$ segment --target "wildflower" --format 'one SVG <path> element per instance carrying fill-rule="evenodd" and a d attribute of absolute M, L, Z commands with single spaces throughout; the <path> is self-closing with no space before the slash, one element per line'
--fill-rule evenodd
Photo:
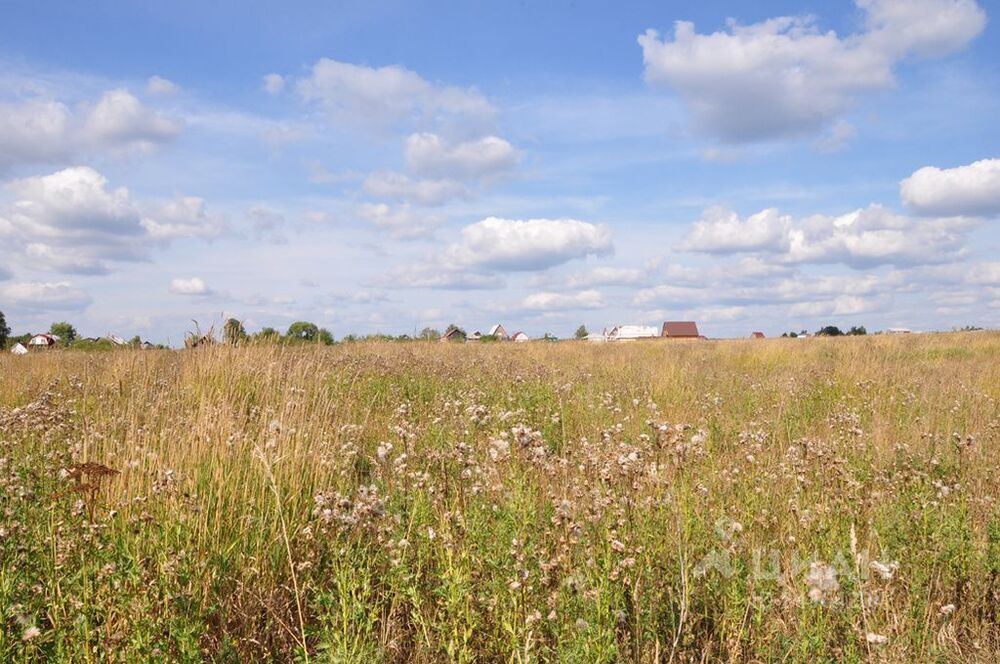
<path fill-rule="evenodd" d="M 888 642 L 888 637 L 877 633 L 869 632 L 866 637 L 868 643 L 876 645 L 882 645 Z"/>
<path fill-rule="evenodd" d="M 810 564 L 810 569 L 805 581 L 809 588 L 808 597 L 814 602 L 824 605 L 829 603 L 836 599 L 840 586 L 836 578 L 836 569 L 822 561 L 815 561 Z"/>
<path fill-rule="evenodd" d="M 947 604 L 940 607 L 939 612 L 940 615 L 945 617 L 951 615 L 955 611 L 956 607 L 954 604 Z"/>
<path fill-rule="evenodd" d="M 899 567 L 898 561 L 887 564 L 875 560 L 870 563 L 869 567 L 873 571 L 883 580 L 890 581 Z"/>
<path fill-rule="evenodd" d="M 27 642 L 33 640 L 41 635 L 41 630 L 36 626 L 32 625 L 24 630 L 22 637 L 22 641 Z"/>

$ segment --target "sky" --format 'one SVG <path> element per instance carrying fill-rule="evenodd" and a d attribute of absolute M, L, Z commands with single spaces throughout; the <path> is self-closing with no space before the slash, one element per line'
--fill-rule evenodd
<path fill-rule="evenodd" d="M 658 325 L 665 320 L 695 320 L 708 337 L 745 337 L 757 329 L 771 335 L 825 326 L 935 330 L 1000 324 L 1000 2 L 965 0 L 877 0 L 790 2 L 413 2 L 372 0 L 358 3 L 116 2 L 2 3 L 0 26 L 0 308 L 15 333 L 46 330 L 52 321 L 70 320 L 84 337 L 114 334 L 179 345 L 186 331 L 238 317 L 250 332 L 308 319 L 335 334 L 408 334 L 456 323 L 472 333 L 502 322 L 508 331 L 569 336 L 583 323 L 593 332 L 618 324 Z"/>

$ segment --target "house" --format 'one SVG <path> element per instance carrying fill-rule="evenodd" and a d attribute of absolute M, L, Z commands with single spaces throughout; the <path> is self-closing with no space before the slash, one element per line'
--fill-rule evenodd
<path fill-rule="evenodd" d="M 32 336 L 28 343 L 28 347 L 37 347 L 46 348 L 54 346 L 60 341 L 60 337 L 57 335 L 44 333 L 42 334 L 37 334 Z"/>
<path fill-rule="evenodd" d="M 116 346 L 127 346 L 128 342 L 124 339 L 115 335 L 109 333 L 105 338 L 106 339 Z"/>
<path fill-rule="evenodd" d="M 695 321 L 667 321 L 663 323 L 661 336 L 665 338 L 690 338 L 694 339 L 701 338 Z"/>
<path fill-rule="evenodd" d="M 658 337 L 657 328 L 653 326 L 629 325 L 614 326 L 610 331 L 605 334 L 607 341 L 633 341 L 639 339 L 654 338 Z"/>
<path fill-rule="evenodd" d="M 504 341 L 510 340 L 509 336 L 502 324 L 498 323 L 491 328 L 488 334 L 495 337 L 499 340 Z"/>
<path fill-rule="evenodd" d="M 887 334 L 908 334 L 912 333 L 912 329 L 901 327 L 894 327 L 890 328 L 887 328 L 886 331 Z"/>
<path fill-rule="evenodd" d="M 453 328 L 440 337 L 440 342 L 457 341 L 465 341 L 465 333 L 461 329 L 457 328 Z"/>
<path fill-rule="evenodd" d="M 750 338 L 755 339 L 763 339 L 765 338 L 765 334 L 763 332 L 759 331 L 753 331 Z"/>
<path fill-rule="evenodd" d="M 11 353 L 17 355 L 24 355 L 28 353 L 28 349 L 24 345 L 20 343 L 16 343 L 11 349 Z"/>
<path fill-rule="evenodd" d="M 477 330 L 470 335 L 467 336 L 467 341 L 471 341 L 480 340 L 483 336 L 481 332 Z"/>
<path fill-rule="evenodd" d="M 528 335 L 522 331 L 518 331 L 512 335 L 511 340 L 516 343 L 522 343 L 530 341 L 530 339 Z"/>
<path fill-rule="evenodd" d="M 600 334 L 594 333 L 588 334 L 585 338 L 586 341 L 592 343 L 604 343 L 608 341 L 608 333 L 606 329 Z"/>

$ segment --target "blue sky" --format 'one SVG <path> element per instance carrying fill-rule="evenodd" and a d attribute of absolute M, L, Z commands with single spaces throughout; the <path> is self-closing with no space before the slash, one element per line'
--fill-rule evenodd
<path fill-rule="evenodd" d="M 258 4 L 250 9 L 237 3 L 25 3 L 5 5 L 0 33 L 0 307 L 16 332 L 43 329 L 53 320 L 71 319 L 85 335 L 118 334 L 179 343 L 193 318 L 206 325 L 234 315 L 253 329 L 311 319 L 341 336 L 351 333 L 406 333 L 456 322 L 472 331 L 500 322 L 532 334 L 692 318 L 712 337 L 838 325 L 927 329 L 1000 324 L 1000 128 L 1000 66 L 995 3 L 966 0 L 860 0 L 854 2 L 656 3 L 549 2 L 545 3 L 405 2 Z"/>

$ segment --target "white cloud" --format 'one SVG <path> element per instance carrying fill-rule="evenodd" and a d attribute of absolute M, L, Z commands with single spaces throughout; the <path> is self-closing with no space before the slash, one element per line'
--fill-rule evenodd
<path fill-rule="evenodd" d="M 482 94 L 471 88 L 466 89 L 432 83 L 405 67 L 393 65 L 376 68 L 323 58 L 315 63 L 309 76 L 298 81 L 296 90 L 304 100 L 316 102 L 336 118 L 345 118 L 363 123 L 392 124 L 403 121 L 423 123 L 434 122 L 456 122 L 464 126 L 483 126 L 491 123 L 496 111 Z"/>
<path fill-rule="evenodd" d="M 520 158 L 518 151 L 506 140 L 497 136 L 486 136 L 472 140 L 451 143 L 434 133 L 417 133 L 409 136 L 406 141 L 405 154 L 408 168 L 418 174 L 431 177 L 450 177 L 462 179 L 491 178 L 510 170 L 516 166 Z"/>
<path fill-rule="evenodd" d="M 653 29 L 637 37 L 643 53 L 647 82 L 675 90 L 691 111 L 698 129 L 730 143 L 817 133 L 852 106 L 858 92 L 886 88 L 894 82 L 893 67 L 909 55 L 936 57 L 963 47 L 983 30 L 987 16 L 973 0 L 856 0 L 865 17 L 865 30 L 845 37 L 818 28 L 812 17 L 778 17 L 744 27 L 731 20 L 726 31 L 699 35 L 692 22 L 676 21 L 672 37 L 663 38 Z"/>
<path fill-rule="evenodd" d="M 784 215 L 772 208 L 742 219 L 734 212 L 719 208 L 711 209 L 695 224 L 681 245 L 685 251 L 720 254 L 757 253 L 770 255 L 780 262 L 825 264 L 840 263 L 859 268 L 885 264 L 908 265 L 938 263 L 955 259 L 963 253 L 965 236 L 974 225 L 973 221 L 960 217 L 916 219 L 895 213 L 877 204 L 839 216 L 815 215 L 799 219 Z"/>
<path fill-rule="evenodd" d="M 481 290 L 498 289 L 504 287 L 505 283 L 498 275 L 484 274 L 442 264 L 417 264 L 393 270 L 385 279 L 379 281 L 379 285 L 388 289 L 411 288 L 446 290 Z"/>
<path fill-rule="evenodd" d="M 905 205 L 918 214 L 943 216 L 964 215 L 1000 215 L 1000 159 L 984 159 L 970 164 L 948 169 L 927 166 L 920 169 L 900 182 L 900 196 Z"/>
<path fill-rule="evenodd" d="M 490 217 L 464 228 L 459 242 L 448 246 L 445 251 L 444 260 L 451 264 L 479 268 L 518 271 L 543 270 L 587 255 L 606 255 L 613 252 L 611 233 L 608 227 L 571 219 L 545 219 L 515 220 Z"/>
<path fill-rule="evenodd" d="M 180 295 L 187 296 L 205 296 L 211 294 L 211 290 L 200 277 L 192 277 L 190 278 L 176 278 L 172 280 L 169 285 L 169 292 Z"/>
<path fill-rule="evenodd" d="M 393 172 L 377 172 L 368 176 L 364 183 L 365 191 L 374 196 L 399 200 L 427 206 L 438 206 L 454 198 L 465 196 L 468 192 L 465 186 L 453 180 L 445 179 L 414 179 L 404 174 Z"/>
<path fill-rule="evenodd" d="M 269 95 L 278 95 L 284 90 L 285 84 L 285 78 L 277 73 L 272 73 L 264 76 L 262 80 L 262 87 Z"/>
<path fill-rule="evenodd" d="M 157 75 L 153 75 L 147 81 L 147 92 L 154 95 L 170 95 L 175 94 L 180 91 L 180 87 L 175 83 Z"/>
<path fill-rule="evenodd" d="M 92 301 L 91 297 L 84 291 L 74 286 L 69 282 L 61 281 L 59 282 L 17 282 L 0 285 L 0 297 L 4 302 L 21 309 L 45 311 L 50 310 L 81 310 L 87 307 Z"/>
<path fill-rule="evenodd" d="M 605 304 L 601 294 L 596 290 L 586 290 L 575 293 L 541 292 L 532 294 L 524 298 L 520 305 L 524 309 L 538 311 L 591 309 L 602 308 Z"/>
<path fill-rule="evenodd" d="M 143 105 L 126 90 L 107 91 L 95 104 L 82 104 L 72 108 L 58 101 L 47 99 L 33 99 L 16 103 L 0 103 L 0 172 L 17 164 L 52 163 L 70 160 L 77 156 L 106 152 L 117 153 L 144 151 L 173 139 L 180 132 L 180 123 L 164 116 Z"/>
<path fill-rule="evenodd" d="M 152 239 L 162 241 L 186 238 L 213 238 L 221 234 L 224 228 L 223 220 L 207 211 L 206 202 L 201 197 L 185 196 L 170 201 L 146 205 L 141 223 Z"/>
<path fill-rule="evenodd" d="M 123 88 L 106 92 L 95 105 L 88 109 L 84 123 L 84 130 L 89 140 L 100 145 L 120 146 L 145 150 L 175 137 L 180 132 L 180 125 L 175 121 L 167 118 L 143 105 L 140 101 Z"/>
<path fill-rule="evenodd" d="M 365 203 L 358 210 L 358 214 L 370 223 L 398 239 L 414 239 L 427 237 L 433 233 L 434 228 L 440 224 L 440 219 L 436 216 L 414 211 L 409 204 L 404 203 L 395 207 L 382 203 Z"/>
<path fill-rule="evenodd" d="M 143 205 L 132 200 L 126 187 L 111 188 L 105 177 L 90 167 L 71 167 L 51 174 L 14 180 L 5 186 L 15 200 L 4 210 L 0 210 L 0 231 L 9 237 L 8 248 L 20 246 L 33 267 L 68 273 L 99 274 L 109 272 L 109 262 L 145 260 L 151 244 L 184 237 L 212 237 L 221 230 L 221 222 L 207 213 L 202 198 L 187 197 L 168 202 Z"/>

